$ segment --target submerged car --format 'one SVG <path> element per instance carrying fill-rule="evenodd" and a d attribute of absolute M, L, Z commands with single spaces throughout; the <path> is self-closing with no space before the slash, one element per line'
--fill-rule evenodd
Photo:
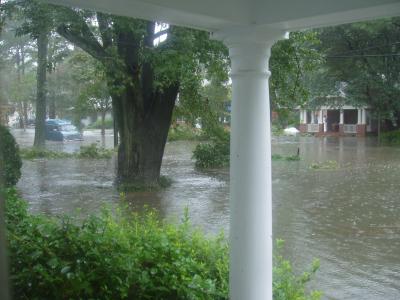
<path fill-rule="evenodd" d="M 49 119 L 47 120 L 46 121 L 46 140 L 60 141 L 73 140 L 83 140 L 83 136 L 82 135 L 75 126 L 71 124 L 71 122 L 63 120 L 55 119 Z"/>

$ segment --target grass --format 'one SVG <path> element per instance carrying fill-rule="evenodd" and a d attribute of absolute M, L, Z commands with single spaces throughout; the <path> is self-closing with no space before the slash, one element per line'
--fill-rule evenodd
<path fill-rule="evenodd" d="M 300 156 L 299 155 L 295 155 L 285 156 L 278 154 L 272 154 L 271 158 L 273 162 L 274 161 L 298 161 L 300 160 Z"/>
<path fill-rule="evenodd" d="M 338 169 L 339 167 L 339 165 L 337 161 L 333 160 L 326 160 L 328 161 L 320 162 L 313 162 L 310 166 L 309 168 L 311 169 L 318 170 L 329 170 Z"/>

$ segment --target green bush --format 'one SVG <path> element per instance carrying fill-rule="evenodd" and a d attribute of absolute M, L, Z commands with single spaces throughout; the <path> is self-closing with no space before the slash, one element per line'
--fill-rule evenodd
<path fill-rule="evenodd" d="M 38 215 L 33 215 L 27 212 L 27 204 L 17 196 L 16 190 L 8 190 L 6 194 L 6 221 L 9 244 L 12 283 L 15 299 L 187 299 L 228 299 L 228 246 L 223 236 L 210 238 L 191 227 L 187 218 L 179 225 L 172 225 L 160 221 L 155 213 L 150 211 L 142 215 L 134 214 L 128 217 L 124 214 L 116 212 L 113 216 L 106 211 L 99 217 L 90 217 L 78 225 L 72 219 L 65 217 L 59 219 Z M 312 270 L 299 276 L 294 276 L 289 262 L 279 255 L 274 260 L 274 300 L 311 300 L 319 299 L 319 293 L 314 292 L 310 294 L 305 291 L 305 286 L 318 266 L 314 264 Z"/>
<path fill-rule="evenodd" d="M 195 159 L 195 163 L 196 167 L 201 168 L 215 168 L 227 166 L 229 165 L 230 155 L 230 147 L 229 142 L 219 141 L 207 143 L 197 145 L 193 153 L 193 158 Z"/>
<path fill-rule="evenodd" d="M 86 125 L 86 129 L 101 129 L 102 127 L 101 119 L 98 119 L 97 121 L 87 126 Z M 113 129 L 113 120 L 111 119 L 105 119 L 105 129 Z"/>
<path fill-rule="evenodd" d="M 196 167 L 205 169 L 210 168 L 217 168 L 227 166 L 229 166 L 230 160 L 230 142 L 229 133 L 226 133 L 225 137 L 221 139 L 215 139 L 209 143 L 205 143 L 197 145 L 193 153 L 193 158 L 195 159 L 195 163 Z M 300 156 L 298 155 L 285 156 L 278 154 L 273 154 L 271 158 L 274 161 L 296 161 L 300 160 Z"/>
<path fill-rule="evenodd" d="M 21 158 L 29 160 L 39 158 L 55 159 L 64 158 L 70 158 L 74 157 L 74 153 L 70 153 L 55 151 L 45 149 L 41 149 L 33 147 L 31 148 L 24 148 L 20 149 Z"/>
<path fill-rule="evenodd" d="M 326 160 L 328 161 L 320 162 L 314 162 L 310 165 L 310 169 L 321 170 L 327 170 L 338 169 L 339 167 L 339 165 L 337 161 L 333 160 Z"/>
<path fill-rule="evenodd" d="M 47 150 L 49 149 L 28 148 L 24 148 L 20 150 L 22 158 L 28 160 L 40 158 L 50 159 L 73 158 L 98 159 L 108 159 L 112 157 L 114 153 L 114 149 L 106 149 L 98 146 L 94 143 L 90 144 L 92 145 L 86 146 L 81 146 L 79 151 L 73 153 L 69 153 L 57 151 Z"/>
<path fill-rule="evenodd" d="M 92 143 L 91 145 L 87 146 L 81 146 L 79 152 L 75 153 L 75 156 L 78 158 L 101 159 L 107 159 L 112 157 L 114 153 L 114 149 L 107 149 L 100 147 L 98 147 L 96 143 Z"/>
<path fill-rule="evenodd" d="M 295 155 L 285 156 L 278 154 L 272 154 L 271 159 L 274 161 L 298 161 L 300 160 L 300 156 L 299 155 Z"/>
<path fill-rule="evenodd" d="M 7 128 L 1 125 L 0 126 L 0 185 L 4 184 L 4 186 L 9 187 L 16 185 L 21 176 L 21 170 L 22 164 L 21 159 L 19 153 L 19 148 L 14 138 Z"/>
<path fill-rule="evenodd" d="M 396 131 L 385 132 L 381 134 L 381 141 L 384 143 L 391 145 L 400 145 L 400 130 L 396 130 Z"/>

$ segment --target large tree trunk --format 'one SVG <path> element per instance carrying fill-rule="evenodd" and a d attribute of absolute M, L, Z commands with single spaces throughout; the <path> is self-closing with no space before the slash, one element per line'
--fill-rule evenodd
<path fill-rule="evenodd" d="M 43 148 L 45 144 L 45 131 L 46 109 L 46 82 L 47 60 L 48 40 L 48 36 L 47 32 L 41 32 L 38 37 L 37 41 L 38 47 L 38 56 L 37 79 L 37 90 L 36 109 L 35 132 L 34 143 L 34 147 Z"/>
<path fill-rule="evenodd" d="M 53 89 L 51 89 L 49 93 L 48 102 L 48 111 L 49 119 L 55 119 L 56 117 L 56 105 L 55 94 L 53 91 Z M 52 68 L 49 69 L 49 76 L 51 76 L 51 75 L 55 69 L 53 71 L 53 65 Z"/>
<path fill-rule="evenodd" d="M 381 140 L 381 114 L 379 111 L 378 116 L 377 127 L 378 143 L 380 146 Z"/>
<path fill-rule="evenodd" d="M 155 75 L 151 63 L 142 59 L 141 50 L 143 46 L 149 49 L 153 48 L 155 22 L 147 22 L 147 33 L 144 40 L 138 34 L 131 30 L 118 18 L 113 19 L 113 23 L 106 15 L 96 14 L 102 40 L 102 44 L 100 44 L 84 21 L 77 26 L 62 25 L 57 28 L 58 33 L 103 63 L 106 70 L 109 90 L 112 97 L 112 106 L 115 124 L 114 131 L 114 144 L 118 144 L 118 133 L 120 138 L 120 143 L 118 149 L 117 176 L 117 182 L 128 188 L 155 186 L 159 184 L 161 164 L 173 110 L 179 87 L 177 82 L 162 87 L 162 91 L 155 83 Z M 110 53 L 114 54 L 116 59 L 110 59 Z M 113 34 L 109 34 L 112 27 Z"/>
<path fill-rule="evenodd" d="M 113 113 L 113 134 L 114 134 L 113 138 L 114 144 L 114 148 L 116 148 L 118 146 L 119 142 L 119 138 L 118 125 L 116 121 L 116 116 L 114 112 Z"/>
<path fill-rule="evenodd" d="M 56 109 L 55 96 L 53 95 L 52 94 L 49 100 L 49 119 L 55 119 L 56 117 Z"/>
<path fill-rule="evenodd" d="M 21 51 L 19 46 L 17 49 L 15 59 L 16 57 L 17 71 L 17 80 L 18 86 L 21 86 Z M 24 119 L 22 99 L 18 99 L 18 104 L 17 109 L 19 117 L 19 128 L 25 130 L 25 124 Z"/>
<path fill-rule="evenodd" d="M 165 89 L 163 93 L 157 93 L 152 95 L 153 99 L 149 100 L 154 104 L 146 110 L 141 109 L 135 105 L 133 100 L 134 94 L 128 92 L 122 96 L 113 96 L 118 98 L 116 110 L 118 127 L 121 139 L 118 151 L 118 183 L 128 188 L 156 186 L 159 184 L 161 164 L 168 133 L 171 122 L 173 110 L 178 91 L 177 85 Z"/>

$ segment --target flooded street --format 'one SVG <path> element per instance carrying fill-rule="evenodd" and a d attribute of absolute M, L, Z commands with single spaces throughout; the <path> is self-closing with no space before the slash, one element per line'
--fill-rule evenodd
<path fill-rule="evenodd" d="M 273 179 L 273 223 L 274 237 L 286 240 L 286 254 L 297 270 L 305 270 L 314 258 L 320 258 L 321 267 L 311 286 L 324 292 L 324 299 L 353 300 L 399 300 L 400 294 L 400 148 L 377 146 L 373 138 L 343 138 L 283 137 L 273 139 L 273 154 L 294 155 L 300 147 L 301 161 L 274 161 L 272 173 Z M 114 160 L 55 159 L 51 160 L 24 160 L 21 180 L 17 186 L 29 203 L 32 211 L 55 215 L 65 213 L 72 215 L 79 213 L 84 215 L 98 212 L 104 205 L 117 206 L 122 202 L 113 184 L 115 168 Z M 196 142 L 172 142 L 167 144 L 161 173 L 175 180 L 172 186 L 161 192 L 146 192 L 127 195 L 127 202 L 138 209 L 146 204 L 157 209 L 163 218 L 181 218 L 185 207 L 189 208 L 192 223 L 213 234 L 223 230 L 229 235 L 229 170 L 222 170 L 202 172 L 194 169 L 194 163 L 191 158 Z M 71 152 L 78 150 L 81 144 L 97 143 L 112 149 L 113 137 L 109 131 L 103 140 L 97 131 L 84 132 L 84 142 L 47 142 L 48 149 Z M 33 142 L 33 131 L 14 130 L 13 133 L 21 147 L 31 146 Z M 338 161 L 338 168 L 326 170 L 315 170 L 308 167 L 315 162 L 322 162 L 331 160 Z"/>

